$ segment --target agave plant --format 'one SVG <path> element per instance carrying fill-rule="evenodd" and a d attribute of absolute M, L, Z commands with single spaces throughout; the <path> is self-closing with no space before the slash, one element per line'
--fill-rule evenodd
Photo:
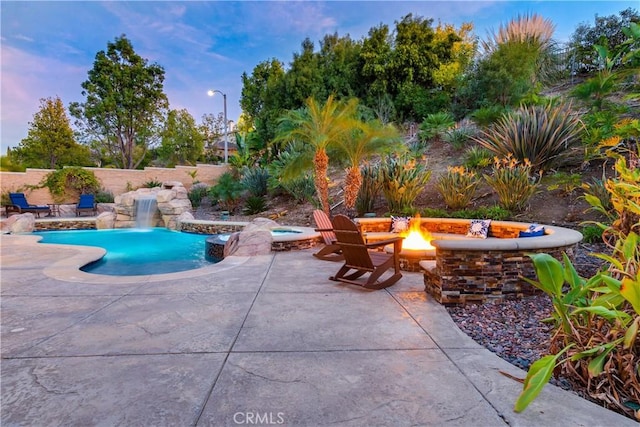
<path fill-rule="evenodd" d="M 584 127 L 579 117 L 573 113 L 570 105 L 547 105 L 546 107 L 536 106 L 524 107 L 510 114 L 504 116 L 493 126 L 487 130 L 482 130 L 478 136 L 471 136 L 477 143 L 501 157 L 512 155 L 521 162 L 528 160 L 534 170 L 544 169 L 562 164 L 570 152 L 570 148 L 580 143 L 580 138 Z"/>

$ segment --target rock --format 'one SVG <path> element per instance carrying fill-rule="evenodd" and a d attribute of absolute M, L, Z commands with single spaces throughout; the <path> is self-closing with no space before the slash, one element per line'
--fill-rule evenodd
<path fill-rule="evenodd" d="M 223 253 L 223 258 L 225 258 L 232 255 L 237 251 L 239 240 L 239 232 L 235 232 L 230 235 L 224 246 Z"/>
<path fill-rule="evenodd" d="M 171 189 L 166 189 L 158 192 L 157 196 L 157 200 L 158 204 L 165 203 L 170 201 L 175 198 L 177 193 L 175 190 Z"/>
<path fill-rule="evenodd" d="M 96 219 L 96 229 L 111 229 L 115 228 L 116 216 L 115 212 L 104 212 L 100 213 Z"/>
<path fill-rule="evenodd" d="M 194 215 L 190 212 L 183 212 L 175 218 L 175 221 L 176 229 L 179 230 L 181 229 L 181 225 L 183 221 L 189 221 L 194 219 Z"/>
<path fill-rule="evenodd" d="M 9 230 L 11 234 L 17 234 L 30 233 L 34 231 L 35 225 L 35 216 L 31 213 L 25 213 L 23 214 L 14 215 L 15 219 L 13 223 L 9 226 Z"/>
<path fill-rule="evenodd" d="M 265 229 L 258 229 L 254 230 L 243 230 L 242 232 L 231 234 L 228 244 L 229 248 L 225 244 L 225 253 L 236 256 L 247 256 L 266 255 L 270 253 L 273 239 L 271 232 Z"/>
<path fill-rule="evenodd" d="M 5 219 L 4 218 L 1 222 L 0 221 L 2 234 L 6 234 L 10 233 L 11 226 L 14 224 L 17 219 L 17 215 L 12 215 Z"/>
<path fill-rule="evenodd" d="M 172 199 L 163 203 L 158 202 L 158 208 L 163 215 L 173 215 L 178 216 L 184 212 L 191 212 L 192 208 L 191 203 L 189 199 Z"/>
<path fill-rule="evenodd" d="M 144 188 L 123 194 L 115 198 L 115 210 L 117 214 L 115 228 L 122 228 L 131 226 L 134 224 L 136 216 L 136 200 L 142 199 L 155 198 L 157 203 L 157 208 L 152 217 L 151 226 L 165 226 L 171 229 L 178 229 L 178 217 L 184 213 L 192 211 L 192 206 L 186 189 L 179 181 L 171 181 L 163 184 L 162 188 L 158 187 L 152 189 Z"/>
<path fill-rule="evenodd" d="M 273 228 L 281 227 L 279 223 L 267 218 L 256 218 L 244 227 L 243 231 L 247 231 L 260 229 L 269 230 L 269 231 Z"/>

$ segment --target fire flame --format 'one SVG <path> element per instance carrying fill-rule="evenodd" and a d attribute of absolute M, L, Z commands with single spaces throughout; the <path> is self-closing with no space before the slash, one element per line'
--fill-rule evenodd
<path fill-rule="evenodd" d="M 417 250 L 430 250 L 435 249 L 430 243 L 432 236 L 427 232 L 422 232 L 420 225 L 420 216 L 416 215 L 410 222 L 409 230 L 404 237 L 402 244 L 402 249 Z"/>

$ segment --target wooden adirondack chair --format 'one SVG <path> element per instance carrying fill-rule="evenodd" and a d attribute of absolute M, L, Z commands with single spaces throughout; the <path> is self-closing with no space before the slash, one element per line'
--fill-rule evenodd
<path fill-rule="evenodd" d="M 314 256 L 322 260 L 333 261 L 343 261 L 344 259 L 340 245 L 337 244 L 335 235 L 331 221 L 325 212 L 321 210 L 315 210 L 313 213 L 314 218 L 317 228 L 314 230 L 320 232 L 320 233 L 325 245 L 322 249 L 313 255 Z"/>
<path fill-rule="evenodd" d="M 399 264 L 399 257 L 402 247 L 402 236 L 372 243 L 366 243 L 356 224 L 344 215 L 337 215 L 332 219 L 333 227 L 338 243 L 341 247 L 345 262 L 335 276 L 330 277 L 331 280 L 362 286 L 368 289 L 381 289 L 392 285 L 402 277 Z M 393 243 L 394 247 L 393 254 L 370 250 L 371 249 Z M 385 279 L 381 277 L 390 269 L 393 269 L 393 274 Z M 370 274 L 366 280 L 355 280 L 368 273 Z"/>

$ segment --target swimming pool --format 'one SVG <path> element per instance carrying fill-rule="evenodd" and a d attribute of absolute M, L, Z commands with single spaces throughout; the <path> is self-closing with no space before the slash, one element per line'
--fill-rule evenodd
<path fill-rule="evenodd" d="M 34 233 L 43 238 L 39 242 L 45 244 L 50 243 L 101 247 L 108 251 L 102 259 L 84 266 L 81 270 L 89 273 L 120 276 L 127 276 L 159 274 L 184 271 L 198 268 L 212 264 L 205 257 L 205 242 L 207 235 L 196 234 L 173 231 L 163 228 L 153 228 L 149 229 L 129 229 L 45 231 Z"/>

